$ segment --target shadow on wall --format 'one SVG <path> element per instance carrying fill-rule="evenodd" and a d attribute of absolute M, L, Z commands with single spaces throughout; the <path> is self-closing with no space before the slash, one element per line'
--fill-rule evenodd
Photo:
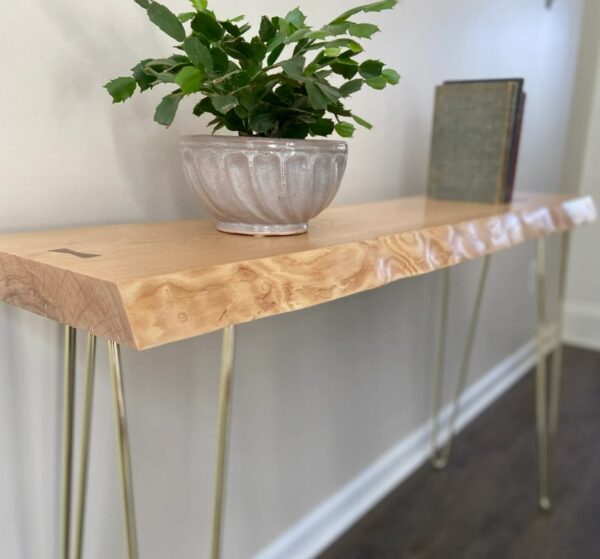
<path fill-rule="evenodd" d="M 52 25 L 58 37 L 68 45 L 64 56 L 55 58 L 61 62 L 52 69 L 48 69 L 52 82 L 48 90 L 52 96 L 53 116 L 56 120 L 56 127 L 85 122 L 89 113 L 100 111 L 106 114 L 105 121 L 112 139 L 112 149 L 119 167 L 113 174 L 117 180 L 121 176 L 123 196 L 129 196 L 135 199 L 143 217 L 165 212 L 181 218 L 196 217 L 203 211 L 184 178 L 178 146 L 179 131 L 176 126 L 169 131 L 153 122 L 152 117 L 156 106 L 166 91 L 151 92 L 144 98 L 138 98 L 122 106 L 114 107 L 102 85 L 119 75 L 128 75 L 136 57 L 136 51 L 154 52 L 158 58 L 170 49 L 168 42 L 158 33 L 148 33 L 145 15 L 134 2 L 122 3 L 117 9 L 129 12 L 126 16 L 133 21 L 139 20 L 139 27 L 123 26 L 123 21 L 104 5 L 78 4 L 74 2 L 50 3 L 37 0 L 37 7 Z M 103 131 L 89 130 L 90 136 Z M 94 141 L 86 137 L 81 137 L 82 142 Z M 204 124 L 197 129 L 204 133 Z M 137 45 L 135 37 L 143 38 Z M 93 25 L 85 25 L 92 20 Z"/>

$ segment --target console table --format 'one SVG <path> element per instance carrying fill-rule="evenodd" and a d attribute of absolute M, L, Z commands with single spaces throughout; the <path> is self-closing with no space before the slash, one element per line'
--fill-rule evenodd
<path fill-rule="evenodd" d="M 440 408 L 449 292 L 448 269 L 464 261 L 485 258 L 454 398 L 453 425 L 460 393 L 464 387 L 491 255 L 529 240 L 537 240 L 538 330 L 538 357 L 536 399 L 540 476 L 540 507 L 551 508 L 550 475 L 553 443 L 557 422 L 561 364 L 560 327 L 550 376 L 547 372 L 544 347 L 545 309 L 545 237 L 558 233 L 563 234 L 559 296 L 562 308 L 569 230 L 597 219 L 595 205 L 590 197 L 531 194 L 522 194 L 511 205 L 488 205 L 442 201 L 418 197 L 329 209 L 312 222 L 307 235 L 282 238 L 240 237 L 217 232 L 211 220 L 132 224 L 4 235 L 0 237 L 0 300 L 65 324 L 65 351 L 61 509 L 61 559 L 81 556 L 84 526 L 89 440 L 97 336 L 107 340 L 115 409 L 127 551 L 130 559 L 138 556 L 134 508 L 132 472 L 119 346 L 142 350 L 223 329 L 223 341 L 211 558 L 220 558 L 234 351 L 234 325 L 309 307 L 410 277 L 445 269 L 444 302 L 441 306 L 433 415 L 432 462 L 438 468 L 444 467 L 449 457 L 452 429 L 443 448 L 438 443 L 437 416 Z M 82 439 L 75 515 L 71 513 L 75 387 L 74 347 L 77 328 L 88 333 L 82 424 Z"/>

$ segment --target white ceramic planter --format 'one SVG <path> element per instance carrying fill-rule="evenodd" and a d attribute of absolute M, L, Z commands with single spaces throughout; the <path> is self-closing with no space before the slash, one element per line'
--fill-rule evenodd
<path fill-rule="evenodd" d="M 329 140 L 301 140 L 224 136 L 187 136 L 182 138 L 180 143 L 186 177 L 189 183 L 198 194 L 203 204 L 218 221 L 218 229 L 225 232 L 252 235 L 292 235 L 307 232 L 309 220 L 315 217 L 329 205 L 338 191 L 346 166 L 348 148 L 346 142 Z"/>

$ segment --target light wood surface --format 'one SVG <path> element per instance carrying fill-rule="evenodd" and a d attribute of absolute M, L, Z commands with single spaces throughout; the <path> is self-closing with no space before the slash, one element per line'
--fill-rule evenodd
<path fill-rule="evenodd" d="M 521 195 L 510 205 L 488 205 L 441 201 L 417 197 L 329 209 L 312 222 L 309 234 L 284 238 L 258 238 L 234 236 L 215 231 L 213 220 L 203 220 L 121 225 L 17 234 L 0 236 L 0 300 L 139 350 L 154 347 L 248 321 L 308 307 L 384 285 L 396 280 L 427 273 L 514 246 L 527 240 L 575 228 L 596 220 L 596 210 L 592 198 L 551 195 Z"/>

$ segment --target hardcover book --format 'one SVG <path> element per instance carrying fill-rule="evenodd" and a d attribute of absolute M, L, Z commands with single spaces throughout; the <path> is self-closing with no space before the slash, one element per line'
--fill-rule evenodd
<path fill-rule="evenodd" d="M 511 200 L 516 165 L 524 103 L 523 79 L 501 80 L 447 82 L 437 88 L 431 154 L 428 193 L 431 198 L 490 203 L 505 203 Z"/>

